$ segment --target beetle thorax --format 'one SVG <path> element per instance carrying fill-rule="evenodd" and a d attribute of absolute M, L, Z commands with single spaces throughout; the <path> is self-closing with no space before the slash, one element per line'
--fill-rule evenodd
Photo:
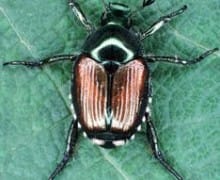
<path fill-rule="evenodd" d="M 99 62 L 111 61 L 115 61 L 120 63 L 124 63 L 129 61 L 133 59 L 138 56 L 142 56 L 142 48 L 141 43 L 137 37 L 136 34 L 127 29 L 126 29 L 121 26 L 113 24 L 108 24 L 99 30 L 90 35 L 84 45 L 83 50 L 87 55 L 88 53 L 90 57 Z"/>
<path fill-rule="evenodd" d="M 129 61 L 129 60 L 134 58 L 134 52 L 126 46 L 126 44 L 122 41 L 116 37 L 110 37 L 101 42 L 100 43 L 98 46 L 91 51 L 91 56 L 95 59 L 99 59 L 103 61 L 114 61 L 116 60 L 124 62 Z"/>

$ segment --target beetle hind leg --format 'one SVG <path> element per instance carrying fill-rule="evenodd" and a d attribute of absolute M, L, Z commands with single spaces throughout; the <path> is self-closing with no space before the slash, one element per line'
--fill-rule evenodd
<path fill-rule="evenodd" d="M 49 180 L 54 180 L 57 175 L 63 170 L 68 162 L 72 157 L 74 153 L 74 148 L 78 138 L 78 125 L 77 127 L 78 121 L 74 120 L 73 120 L 69 129 L 69 132 L 67 140 L 67 144 L 65 152 L 61 161 L 57 166 L 56 168 L 52 173 L 48 179 Z"/>
<path fill-rule="evenodd" d="M 146 120 L 147 126 L 147 137 L 149 141 L 155 157 L 160 163 L 161 164 L 162 164 L 164 168 L 170 172 L 177 180 L 183 180 L 183 178 L 165 159 L 159 147 L 158 143 L 158 139 L 155 128 L 148 114 L 146 112 L 146 116 L 145 114 L 147 121 Z"/>

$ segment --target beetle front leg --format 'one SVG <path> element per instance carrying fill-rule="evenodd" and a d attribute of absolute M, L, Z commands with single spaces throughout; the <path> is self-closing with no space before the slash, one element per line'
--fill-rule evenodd
<path fill-rule="evenodd" d="M 54 180 L 57 175 L 62 171 L 68 162 L 72 157 L 74 153 L 74 148 L 78 138 L 78 127 L 77 125 L 78 121 L 74 120 L 73 120 L 69 129 L 69 132 L 67 140 L 67 144 L 65 152 L 61 161 L 57 166 L 55 170 L 53 171 L 48 180 Z"/>
<path fill-rule="evenodd" d="M 158 139 L 156 131 L 152 121 L 151 120 L 150 116 L 146 113 L 146 117 L 147 129 L 147 135 L 148 141 L 149 141 L 155 157 L 164 167 L 166 169 L 173 175 L 174 175 L 177 180 L 183 180 L 183 178 L 165 159 L 159 147 L 158 143 Z"/>
<path fill-rule="evenodd" d="M 165 16 L 161 17 L 160 18 L 159 20 L 155 22 L 152 26 L 145 31 L 146 32 L 141 33 L 141 40 L 142 40 L 149 36 L 153 34 L 163 26 L 170 21 L 175 17 L 183 13 L 187 8 L 187 7 L 185 4 L 184 6 L 176 11 L 173 12 Z"/>
<path fill-rule="evenodd" d="M 42 59 L 38 61 L 12 61 L 3 63 L 4 66 L 9 65 L 21 65 L 29 67 L 41 67 L 45 65 L 61 61 L 67 61 L 65 60 L 71 61 L 75 60 L 76 56 L 74 55 L 58 55 L 56 56 L 50 57 Z"/>
<path fill-rule="evenodd" d="M 94 30 L 94 26 L 89 22 L 81 9 L 78 3 L 76 2 L 74 1 L 76 0 L 69 0 L 69 5 L 71 8 L 75 16 L 76 16 L 86 29 L 87 31 L 92 32 L 90 31 Z"/>
<path fill-rule="evenodd" d="M 208 56 L 219 50 L 219 48 L 215 48 L 210 50 L 209 50 L 205 52 L 199 56 L 191 60 L 188 60 L 180 58 L 176 56 L 158 56 L 150 55 L 146 55 L 145 58 L 147 62 L 156 62 L 161 61 L 171 63 L 177 64 L 188 65 L 195 64 L 203 60 Z"/>

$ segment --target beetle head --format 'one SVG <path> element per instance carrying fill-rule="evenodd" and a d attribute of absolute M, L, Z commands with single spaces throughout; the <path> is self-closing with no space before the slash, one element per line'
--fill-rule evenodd
<path fill-rule="evenodd" d="M 128 6 L 121 3 L 109 3 L 107 7 L 106 5 L 105 13 L 104 11 L 101 18 L 101 25 L 110 24 L 110 23 L 114 24 L 120 24 L 125 27 L 128 28 L 131 26 L 131 18 L 129 16 L 131 12 L 131 10 Z"/>

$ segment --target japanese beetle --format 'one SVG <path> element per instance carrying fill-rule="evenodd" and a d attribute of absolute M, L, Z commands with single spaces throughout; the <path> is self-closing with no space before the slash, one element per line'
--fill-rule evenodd
<path fill-rule="evenodd" d="M 113 3 L 105 4 L 105 9 L 101 17 L 101 25 L 98 29 L 87 19 L 77 2 L 70 0 L 69 5 L 76 16 L 88 32 L 88 36 L 84 43 L 80 54 L 60 55 L 46 58 L 39 61 L 17 61 L 5 62 L 4 65 L 22 65 L 30 67 L 41 67 L 45 65 L 65 60 L 74 61 L 73 66 L 71 94 L 73 117 L 67 140 L 67 146 L 63 158 L 48 179 L 54 179 L 63 169 L 73 155 L 75 145 L 77 141 L 79 126 L 84 131 L 84 135 L 90 139 L 94 143 L 106 148 L 111 148 L 125 144 L 129 140 L 134 138 L 134 134 L 139 130 L 142 122 L 147 124 L 147 136 L 154 154 L 161 164 L 177 179 L 183 179 L 179 174 L 164 158 L 159 147 L 156 132 L 150 114 L 150 106 L 152 101 L 152 97 L 150 79 L 150 74 L 148 64 L 161 61 L 175 64 L 188 65 L 194 64 L 199 62 L 209 55 L 218 50 L 217 48 L 207 51 L 193 60 L 188 61 L 174 56 L 158 56 L 146 54 L 142 45 L 142 41 L 153 34 L 165 24 L 184 12 L 187 7 L 185 6 L 167 15 L 162 17 L 151 26 L 147 30 L 143 32 L 138 31 L 133 28 L 132 19 L 133 14 L 130 8 L 126 5 L 119 3 Z M 143 7 L 149 6 L 155 0 L 143 0 Z"/>

